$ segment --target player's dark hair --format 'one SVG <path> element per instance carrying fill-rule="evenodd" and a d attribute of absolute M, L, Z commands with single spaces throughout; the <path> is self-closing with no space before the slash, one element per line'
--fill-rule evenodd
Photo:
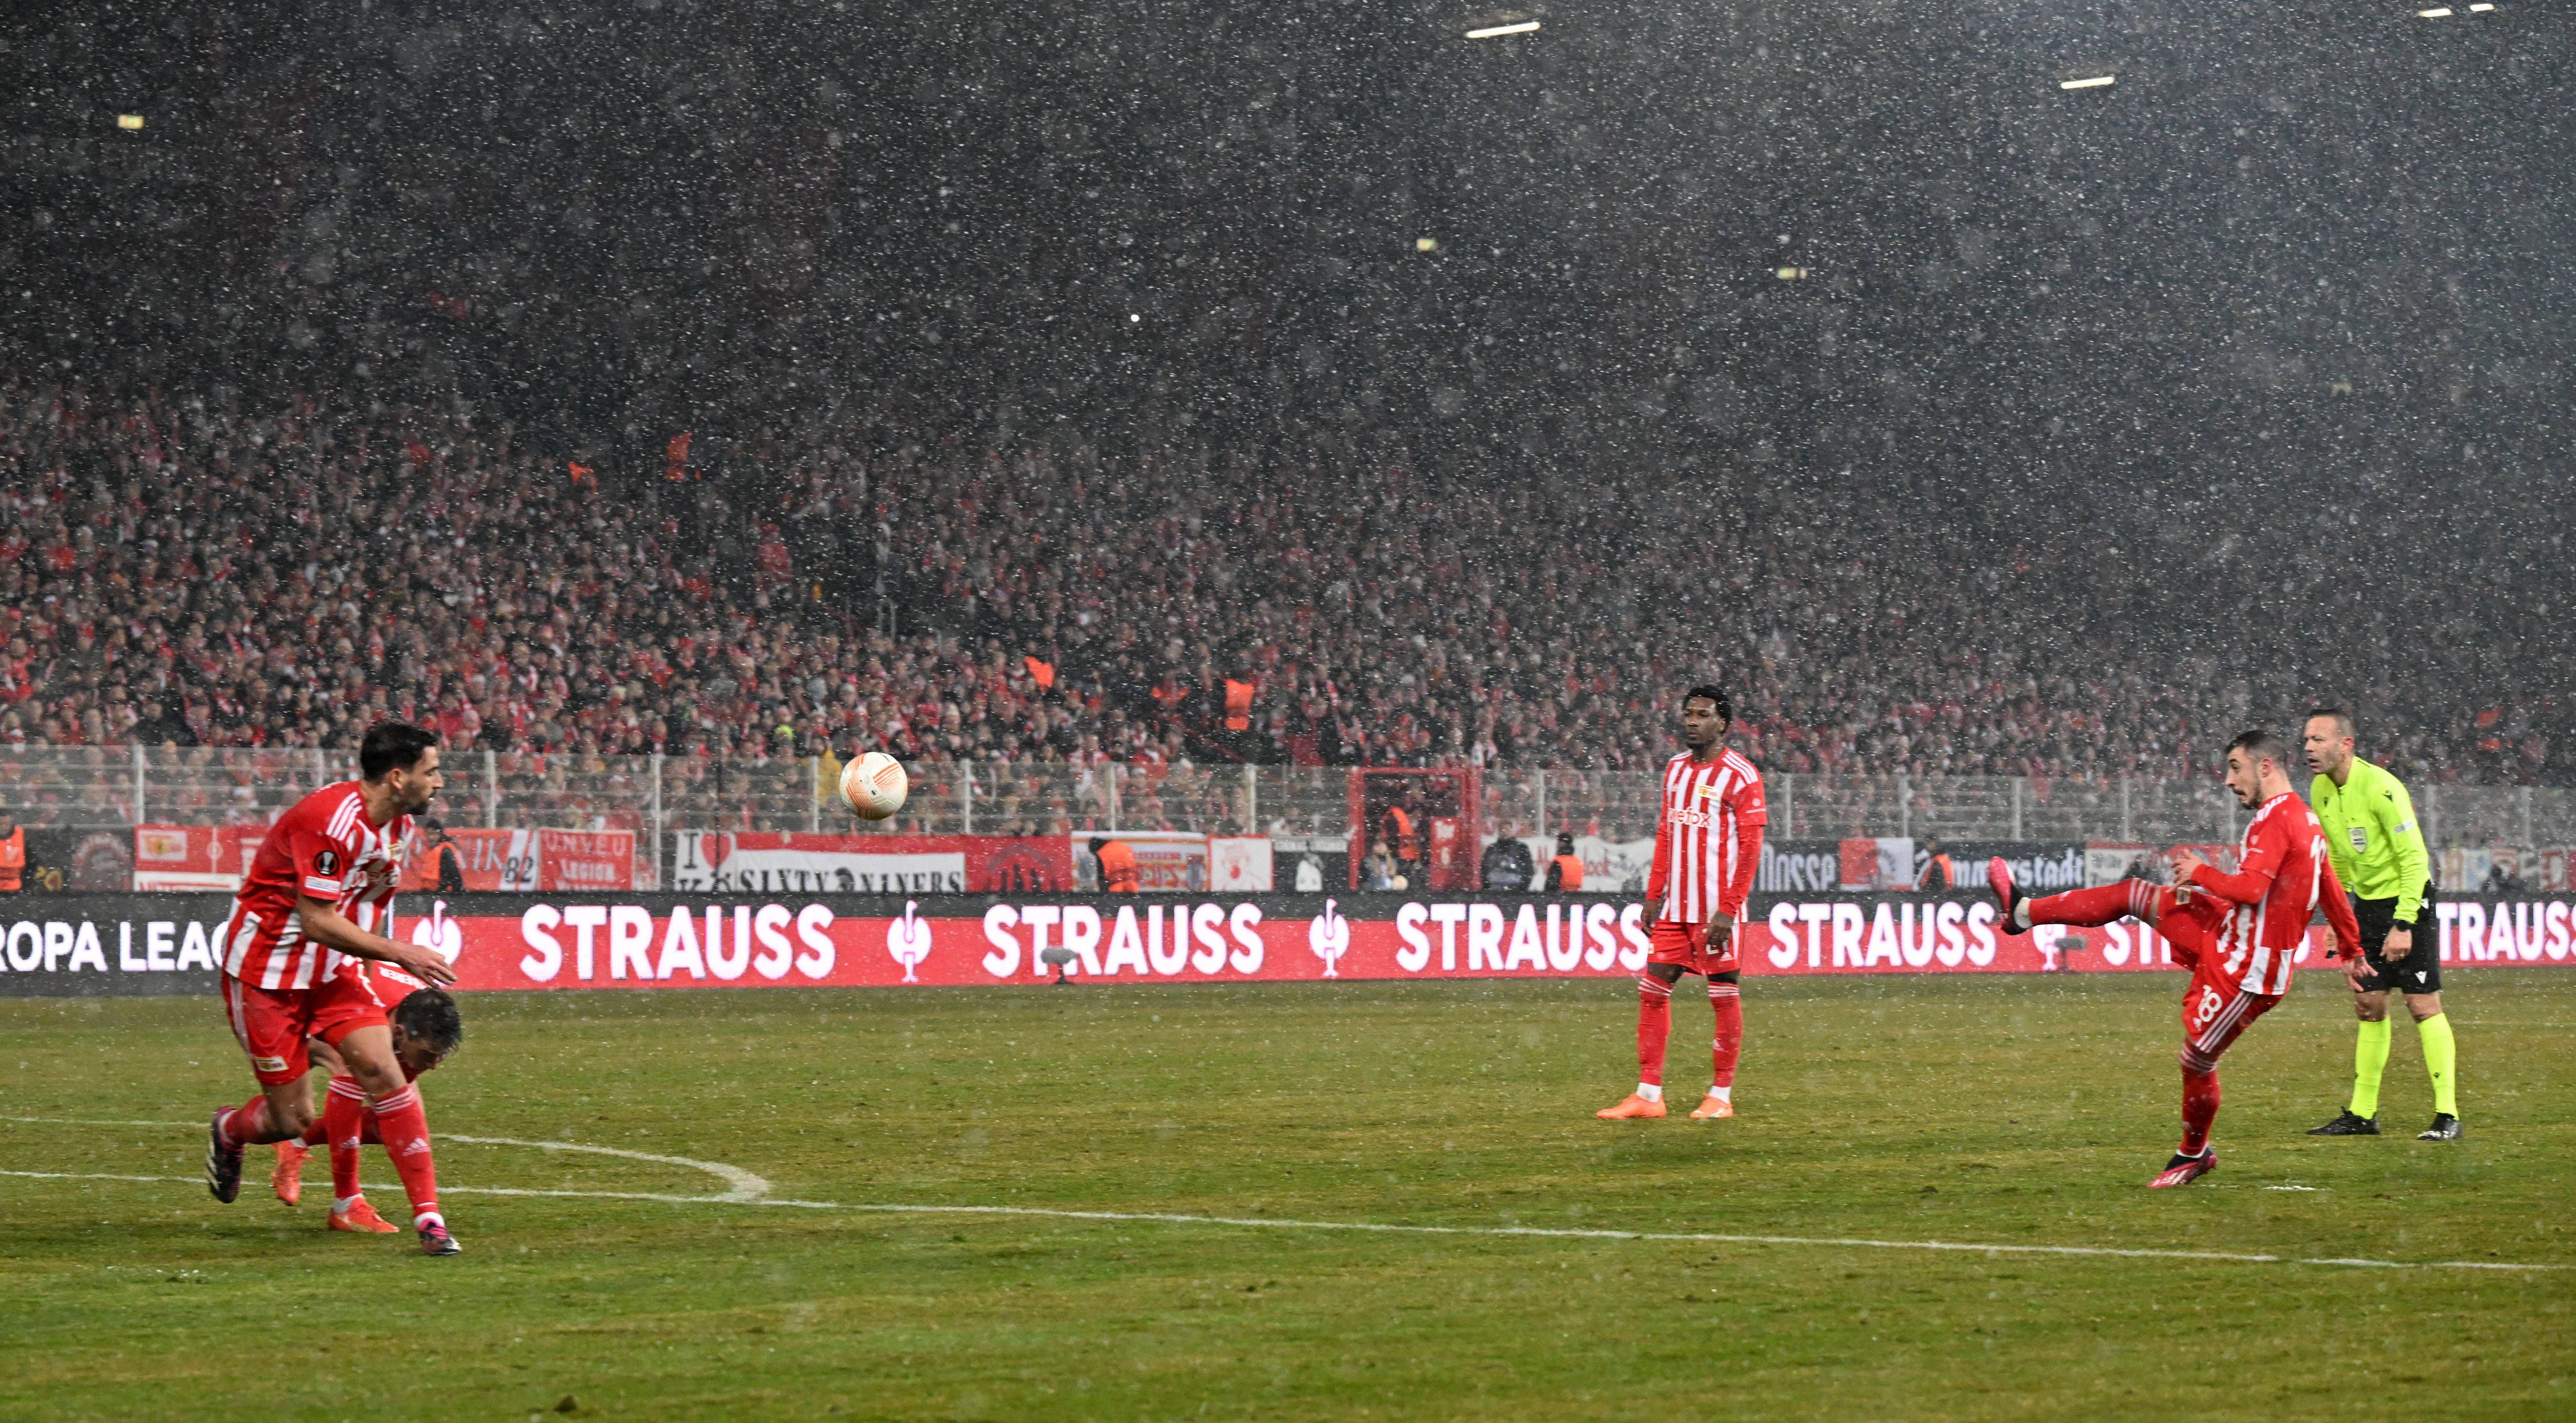
<path fill-rule="evenodd" d="M 1732 718 L 1730 701 L 1726 693 L 1714 684 L 1698 684 L 1686 691 L 1681 702 L 1685 707 L 1690 700 L 1705 699 L 1712 702 L 1722 722 L 1731 725 Z"/>
<path fill-rule="evenodd" d="M 439 745 L 437 732 L 401 722 L 384 722 L 371 727 L 366 734 L 359 753 L 361 776 L 368 781 L 377 781 L 394 769 L 410 769 L 417 765 L 423 753 Z"/>
<path fill-rule="evenodd" d="M 464 1035 L 460 1013 L 454 997 L 439 988 L 425 987 L 409 994 L 397 1004 L 392 1017 L 409 1038 L 442 1055 L 452 1052 L 460 1045 Z"/>
<path fill-rule="evenodd" d="M 2241 732 L 2226 745 L 2226 752 L 2243 750 L 2251 762 L 2269 759 L 2286 774 L 2289 763 L 2286 745 L 2272 732 L 2266 729 L 2256 728 Z"/>
<path fill-rule="evenodd" d="M 2357 736 L 2356 724 L 2352 714 L 2342 707 L 2329 705 L 2312 708 L 2308 714 L 2310 720 L 2320 717 L 2331 717 L 2336 721 L 2339 732 L 2346 737 Z"/>

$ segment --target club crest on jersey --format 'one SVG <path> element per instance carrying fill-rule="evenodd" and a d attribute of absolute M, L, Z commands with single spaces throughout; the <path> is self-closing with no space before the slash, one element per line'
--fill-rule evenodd
<path fill-rule="evenodd" d="M 1713 784 L 1703 784 L 1696 789 L 1695 798 L 1701 800 L 1709 800 L 1716 799 L 1718 794 L 1718 788 Z"/>

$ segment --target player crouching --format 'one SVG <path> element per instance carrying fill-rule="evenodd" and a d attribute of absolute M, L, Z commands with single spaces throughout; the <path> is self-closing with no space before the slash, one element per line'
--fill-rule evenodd
<path fill-rule="evenodd" d="M 361 1146 L 382 1143 L 374 1117 L 385 1104 L 371 1100 L 327 1046 L 316 1043 L 314 1056 L 331 1071 L 322 1114 L 298 1141 L 280 1142 L 272 1187 L 279 1200 L 291 1206 L 300 1200 L 301 1168 L 312 1145 L 327 1144 L 334 1197 L 328 1220 L 330 1230 L 365 1233 L 397 1233 L 400 1228 L 382 1218 L 363 1197 L 360 1181 Z M 392 1047 L 408 1084 L 405 1091 L 417 1101 L 418 1079 L 454 1053 L 464 1036 L 455 998 L 387 965 L 376 965 L 372 977 L 378 995 L 390 1001 Z"/>
<path fill-rule="evenodd" d="M 2294 959 L 2304 946 L 2313 914 L 2323 906 L 2347 977 L 2365 972 L 2355 914 L 2329 862 L 2320 823 L 2288 785 L 2286 745 L 2267 731 L 2241 733 L 2226 749 L 2226 785 L 2253 814 L 2240 840 L 2238 873 L 2223 874 L 2185 848 L 2172 852 L 2173 888 L 2136 881 L 2036 898 L 2022 896 L 2000 857 L 1988 865 L 1988 881 L 2001 904 L 2007 933 L 2028 933 L 2035 924 L 2100 926 L 2126 916 L 2141 919 L 2172 943 L 2174 955 L 2193 971 L 2183 1002 L 2183 1137 L 2175 1154 L 2150 1187 L 2182 1186 L 2217 1168 L 2209 1137 L 2220 1103 L 2218 1059 L 2245 1029 L 2278 1003 L 2289 987 Z"/>
<path fill-rule="evenodd" d="M 310 1038 L 330 1044 L 373 1105 L 367 1109 L 409 1195 L 422 1250 L 435 1256 L 459 1253 L 438 1206 L 431 1144 L 419 1099 L 395 1053 L 382 1002 L 360 969 L 360 961 L 387 963 L 428 984 L 453 983 L 456 974 L 436 951 L 383 937 L 355 923 L 391 894 L 400 848 L 443 782 L 435 733 L 392 722 L 370 729 L 359 752 L 361 780 L 329 786 L 299 801 L 273 824 L 248 869 L 223 935 L 221 992 L 231 1027 L 262 1090 L 238 1108 L 216 1111 L 210 1121 L 206 1179 L 215 1199 L 230 1204 L 239 1194 L 244 1146 L 302 1138 L 316 1115 L 308 1082 Z"/>

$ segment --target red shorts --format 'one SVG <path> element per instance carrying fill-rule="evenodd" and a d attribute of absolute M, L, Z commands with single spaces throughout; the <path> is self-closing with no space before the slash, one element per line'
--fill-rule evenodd
<path fill-rule="evenodd" d="M 2205 1072 L 2214 1069 L 2218 1060 L 2247 1027 L 2281 1001 L 2283 995 L 2263 995 L 2243 992 L 2241 980 L 2222 973 L 2211 956 L 2200 959 L 2184 996 L 2181 1015 L 2185 1041 L 2180 1057 L 2185 1068 Z"/>
<path fill-rule="evenodd" d="M 1658 921 L 1650 927 L 1649 965 L 1677 966 L 1688 972 L 1709 976 L 1739 969 L 1740 963 L 1736 948 L 1736 934 L 1730 934 L 1712 951 L 1705 943 L 1706 926 L 1672 921 Z"/>
<path fill-rule="evenodd" d="M 2224 922 L 2230 906 L 2226 902 L 2205 892 L 2164 889 L 2157 891 L 2156 902 L 2160 909 L 2154 927 L 2172 945 L 2175 961 L 2194 967 L 2213 954 L 2219 929 Z"/>
<path fill-rule="evenodd" d="M 383 1005 L 352 963 L 345 963 L 308 990 L 264 989 L 226 975 L 220 985 L 229 1021 L 263 1087 L 292 1082 L 304 1077 L 311 1068 L 306 1038 L 316 1036 L 335 1048 L 349 1032 L 365 1026 L 384 1026 L 387 1022 Z"/>

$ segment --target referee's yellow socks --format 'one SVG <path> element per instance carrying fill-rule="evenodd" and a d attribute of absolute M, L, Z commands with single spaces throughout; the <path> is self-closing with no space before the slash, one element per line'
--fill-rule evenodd
<path fill-rule="evenodd" d="M 2434 1094 L 2435 1111 L 2457 1117 L 2456 1084 L 2455 1080 L 2456 1050 L 2454 1037 L 2446 1014 L 2438 1014 L 2418 1023 L 2424 1057 Z M 2385 1061 L 2387 1024 L 2382 1022 L 2381 1063 Z"/>
<path fill-rule="evenodd" d="M 2361 1021 L 2357 1023 L 2358 1030 L 2355 1053 L 2355 1081 L 2349 1109 L 2357 1117 L 2376 1118 L 2383 1072 L 2391 1051 L 2391 1024 L 2384 1018 L 2378 1021 Z M 2448 1032 L 2445 1026 L 2444 1037 L 2447 1050 Z"/>

